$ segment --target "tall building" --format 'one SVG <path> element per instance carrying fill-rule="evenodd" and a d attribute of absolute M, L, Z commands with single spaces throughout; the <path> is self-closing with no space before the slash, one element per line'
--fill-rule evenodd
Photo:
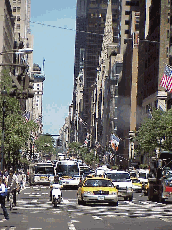
<path fill-rule="evenodd" d="M 146 0 L 141 0 L 141 11 L 140 24 L 142 28 L 140 28 L 139 57 L 138 82 L 138 106 L 143 108 L 143 115 L 147 114 L 151 108 L 159 108 L 163 110 L 166 110 L 171 107 L 171 95 L 165 91 L 165 89 L 160 86 L 160 82 L 164 73 L 165 68 L 166 64 L 172 65 L 172 59 L 171 44 L 172 36 L 170 28 L 172 24 L 171 19 L 172 15 L 171 14 L 172 5 L 171 1 L 159 0 L 155 1 L 155 0 L 150 1 Z M 139 125 L 143 117 L 144 116 L 138 116 L 138 125 Z M 145 19 L 147 19 L 147 23 L 145 23 Z"/>
<path fill-rule="evenodd" d="M 33 48 L 33 36 L 31 33 L 30 27 L 31 7 L 31 0 L 10 0 L 13 16 L 15 21 L 14 32 L 14 38 L 15 42 L 14 45 L 14 49 Z M 31 72 L 33 68 L 33 55 L 32 53 L 30 54 L 26 54 L 22 56 L 22 54 L 20 54 L 16 55 L 16 60 L 19 60 L 27 63 L 29 67 L 28 73 L 31 77 Z M 21 99 L 23 100 L 20 100 L 21 107 L 23 111 L 29 112 L 29 104 L 30 100 L 26 100 L 28 101 Z M 16 70 L 17 72 L 17 67 Z"/>
<path fill-rule="evenodd" d="M 76 25 L 75 53 L 74 79 L 74 91 L 73 95 L 74 111 L 75 111 L 77 83 L 78 82 L 77 78 L 82 70 L 84 76 L 83 89 L 83 106 L 80 110 L 80 115 L 82 119 L 87 125 L 85 130 L 85 134 L 90 131 L 91 119 L 91 102 L 92 86 L 95 82 L 97 74 L 97 68 L 99 65 L 99 57 L 101 53 L 103 37 L 106 17 L 107 8 L 108 4 L 108 0 L 77 0 Z M 120 15 L 119 13 L 120 9 L 119 4 L 120 0 L 112 0 L 112 11 L 113 19 L 112 24 L 113 28 L 113 40 L 117 45 L 119 42 L 119 32 L 120 24 L 119 19 Z"/>
<path fill-rule="evenodd" d="M 43 83 L 45 79 L 44 71 L 42 70 L 41 72 L 41 69 L 38 64 L 33 64 L 33 69 L 32 73 L 31 73 L 34 80 L 33 87 L 34 93 L 34 97 L 30 99 L 29 98 L 30 103 L 32 106 L 29 110 L 30 112 L 31 120 L 35 121 L 39 126 L 38 134 L 39 134 L 43 133 L 42 114 L 42 110 L 43 92 Z"/>
<path fill-rule="evenodd" d="M 11 51 L 13 50 L 14 40 L 14 19 L 12 13 L 10 2 L 9 0 L 0 0 L 0 53 L 4 53 L 2 54 L 0 54 L 0 63 L 13 63 L 13 54 L 7 51 Z"/>
<path fill-rule="evenodd" d="M 122 0 L 122 4 L 121 37 L 124 37 L 121 40 L 121 47 L 120 51 L 123 56 L 123 68 L 121 77 L 118 82 L 118 109 L 117 130 L 117 134 L 121 139 L 119 146 L 118 152 L 122 157 L 122 164 L 124 168 L 127 168 L 132 160 L 134 155 L 133 148 L 134 148 L 134 144 L 130 142 L 130 137 L 133 135 L 136 128 L 136 119 L 137 97 L 137 89 L 138 67 L 138 56 L 139 34 L 140 12 L 139 4 L 139 0 L 134 0 L 126 1 Z M 118 161 L 121 159 L 117 159 Z"/>

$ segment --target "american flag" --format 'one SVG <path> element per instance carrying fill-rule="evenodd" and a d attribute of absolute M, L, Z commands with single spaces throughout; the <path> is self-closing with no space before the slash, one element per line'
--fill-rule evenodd
<path fill-rule="evenodd" d="M 166 91 L 171 92 L 172 92 L 172 67 L 168 65 L 166 65 L 164 73 L 160 83 L 160 86 L 166 89 Z"/>
<path fill-rule="evenodd" d="M 118 149 L 119 144 L 120 140 L 120 138 L 113 134 L 111 136 L 111 146 L 113 150 L 117 151 Z"/>

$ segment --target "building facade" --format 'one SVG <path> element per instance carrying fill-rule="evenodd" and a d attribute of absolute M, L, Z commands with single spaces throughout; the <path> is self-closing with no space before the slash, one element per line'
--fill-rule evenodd
<path fill-rule="evenodd" d="M 73 97 L 74 109 L 75 111 L 76 97 L 77 79 L 81 70 L 82 70 L 84 75 L 83 90 L 83 105 L 82 110 L 80 113 L 82 119 L 87 125 L 87 129 L 85 129 L 85 136 L 91 129 L 91 102 L 92 86 L 95 82 L 97 74 L 97 68 L 99 65 L 99 57 L 101 53 L 103 37 L 106 18 L 107 7 L 108 5 L 108 0 L 91 0 L 85 1 L 77 0 L 76 27 L 75 52 L 74 80 L 74 90 Z M 119 33 L 117 29 L 119 21 L 118 18 L 118 13 L 119 9 L 118 4 L 119 0 L 112 0 L 112 14 L 114 14 L 114 19 L 112 23 L 114 28 L 113 33 L 113 38 L 114 42 L 119 43 Z"/>
<path fill-rule="evenodd" d="M 8 0 L 1 0 L 0 3 L 0 32 L 1 30 L 0 37 L 0 53 L 3 53 L 1 54 L 0 55 L 0 63 L 13 63 L 13 54 L 7 51 L 11 51 L 13 50 L 14 40 L 14 20 L 11 8 L 10 1 Z"/>

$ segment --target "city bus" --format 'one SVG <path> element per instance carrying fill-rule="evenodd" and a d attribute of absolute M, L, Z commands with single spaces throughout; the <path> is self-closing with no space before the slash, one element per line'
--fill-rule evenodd
<path fill-rule="evenodd" d="M 54 165 L 51 163 L 38 163 L 34 164 L 31 164 L 29 167 L 29 179 L 30 185 L 36 185 L 40 184 L 45 185 L 50 185 L 50 182 L 53 181 L 54 181 L 54 174 L 55 176 Z"/>
<path fill-rule="evenodd" d="M 79 165 L 77 161 L 71 160 L 61 160 L 56 163 L 55 171 L 56 175 L 58 175 L 61 182 L 63 186 L 63 190 L 65 188 L 77 188 L 80 181 L 79 169 Z"/>

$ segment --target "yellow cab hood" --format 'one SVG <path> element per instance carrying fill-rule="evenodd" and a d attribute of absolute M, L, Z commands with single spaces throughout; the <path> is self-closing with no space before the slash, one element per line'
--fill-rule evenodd
<path fill-rule="evenodd" d="M 101 190 L 102 191 L 117 192 L 118 190 L 114 187 L 82 187 L 82 191 L 84 192 L 85 191 L 97 191 Z"/>

